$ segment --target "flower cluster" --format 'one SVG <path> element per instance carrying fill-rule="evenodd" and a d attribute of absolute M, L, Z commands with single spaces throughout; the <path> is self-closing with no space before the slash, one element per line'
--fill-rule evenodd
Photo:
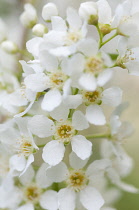
<path fill-rule="evenodd" d="M 122 102 L 123 91 L 117 86 L 112 86 L 112 79 L 116 67 L 127 69 L 130 75 L 139 75 L 138 65 L 139 61 L 138 55 L 139 49 L 139 31 L 138 12 L 132 8 L 132 3 L 128 0 L 118 5 L 113 14 L 110 6 L 106 0 L 100 0 L 96 2 L 91 1 L 82 3 L 77 12 L 74 8 L 68 7 L 65 18 L 61 17 L 55 4 L 51 3 L 46 4 L 42 10 L 43 23 L 38 23 L 39 19 L 35 7 L 29 3 L 25 4 L 24 11 L 19 18 L 27 31 L 31 30 L 35 37 L 26 42 L 26 54 L 13 42 L 9 40 L 5 24 L 0 19 L 0 40 L 2 52 L 9 56 L 17 57 L 20 64 L 23 72 L 19 71 L 17 75 L 12 71 L 6 71 L 5 67 L 1 66 L 0 91 L 1 120 L 0 131 L 0 209 L 13 210 L 39 210 L 43 209 L 52 210 L 114 210 L 111 204 L 121 196 L 121 190 L 138 194 L 138 189 L 121 180 L 131 172 L 133 164 L 132 159 L 128 156 L 123 147 L 124 140 L 132 134 L 133 129 L 130 123 L 121 121 L 120 117 L 127 104 Z M 100 159 L 92 161 L 96 138 L 100 143 Z M 107 48 L 107 43 L 111 43 L 111 39 L 116 42 L 113 55 Z M 111 111 L 110 116 L 106 116 L 106 105 Z M 98 132 L 103 128 L 104 132 Z M 113 187 L 109 186 L 111 182 Z"/>

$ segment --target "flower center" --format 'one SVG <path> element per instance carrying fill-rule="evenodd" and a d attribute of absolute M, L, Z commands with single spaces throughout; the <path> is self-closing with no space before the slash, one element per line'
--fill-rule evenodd
<path fill-rule="evenodd" d="M 79 32 L 81 31 L 76 31 L 72 32 L 68 32 L 68 33 L 65 40 L 66 44 L 67 45 L 71 45 L 79 41 L 82 37 L 81 33 Z"/>
<path fill-rule="evenodd" d="M 103 60 L 101 58 L 94 56 L 93 57 L 89 57 L 86 62 L 85 69 L 88 73 L 89 72 L 96 74 L 101 73 L 99 72 L 103 71 Z"/>
<path fill-rule="evenodd" d="M 83 91 L 82 95 L 83 93 L 83 100 L 86 105 L 95 104 L 93 103 L 97 104 L 101 104 L 102 103 L 101 98 L 101 96 L 102 88 L 98 88 L 97 90 L 93 91 Z"/>
<path fill-rule="evenodd" d="M 127 51 L 125 55 L 122 60 L 123 64 L 124 63 L 131 61 L 136 60 L 135 55 L 134 57 L 134 53 L 131 49 L 127 49 Z"/>
<path fill-rule="evenodd" d="M 88 182 L 88 179 L 84 171 L 82 170 L 75 170 L 71 171 L 71 172 L 66 182 L 67 182 L 69 188 L 73 189 L 75 192 L 79 192 L 81 190 L 85 188 Z"/>
<path fill-rule="evenodd" d="M 22 138 L 22 139 L 17 142 L 18 144 L 17 151 L 19 155 L 23 154 L 26 158 L 27 157 L 31 154 L 32 154 L 34 149 L 31 140 L 30 142 L 30 138 L 29 140 L 23 137 Z"/>
<path fill-rule="evenodd" d="M 38 187 L 34 185 L 30 186 L 28 186 L 25 190 L 25 196 L 27 200 L 33 202 L 33 203 L 37 203 L 39 200 L 41 193 L 41 189 Z"/>
<path fill-rule="evenodd" d="M 55 139 L 59 140 L 63 140 L 61 141 L 65 143 L 65 144 L 69 143 L 71 139 L 75 132 L 75 131 L 71 124 L 69 123 L 71 122 L 67 122 L 67 124 L 65 123 L 66 124 L 62 124 L 55 126 L 57 127 L 55 137 L 54 135 Z"/>
<path fill-rule="evenodd" d="M 55 87 L 61 89 L 63 87 L 64 83 L 67 79 L 67 77 L 62 71 L 58 71 L 60 72 L 53 73 L 50 75 L 50 79 L 53 87 Z"/>

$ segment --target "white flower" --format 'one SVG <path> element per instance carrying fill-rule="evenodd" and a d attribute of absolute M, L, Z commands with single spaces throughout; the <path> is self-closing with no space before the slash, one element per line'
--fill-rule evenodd
<path fill-rule="evenodd" d="M 117 32 L 121 35 L 127 36 L 131 36 L 134 34 L 131 32 L 137 33 L 138 31 L 139 26 L 138 25 L 138 18 L 139 12 L 134 12 L 134 10 L 132 10 L 133 6 L 133 2 L 129 0 L 128 0 L 118 5 L 115 11 L 115 15 L 111 24 L 111 25 L 113 28 L 117 28 Z"/>
<path fill-rule="evenodd" d="M 81 204 L 83 205 L 85 209 L 99 210 L 102 206 L 104 204 L 104 200 L 99 192 L 96 188 L 92 186 L 91 182 L 94 178 L 96 176 L 100 175 L 100 177 L 104 175 L 104 172 L 107 167 L 109 167 L 109 160 L 101 160 L 95 161 L 91 164 L 89 166 L 86 171 L 83 168 L 87 162 L 87 160 L 81 160 L 72 152 L 70 155 L 70 164 L 72 168 L 72 169 L 68 170 L 66 164 L 62 162 L 58 164 L 58 165 L 47 169 L 46 173 L 47 177 L 50 177 L 52 181 L 56 182 L 60 182 L 65 181 L 67 186 L 66 188 L 61 189 L 58 193 L 59 205 L 59 209 L 62 210 L 73 210 L 79 206 Z"/>
<path fill-rule="evenodd" d="M 22 118 L 18 117 L 20 118 L 15 118 L 15 121 L 19 128 L 19 130 L 12 127 L 9 128 L 9 125 L 7 125 L 7 129 L 0 133 L 0 139 L 2 143 L 10 147 L 14 153 L 14 155 L 12 155 L 9 161 L 9 166 L 11 175 L 12 174 L 20 174 L 20 175 L 24 173 L 32 162 L 34 161 L 34 156 L 33 154 L 38 148 L 35 143 L 31 134 L 27 127 L 28 118 Z"/>
<path fill-rule="evenodd" d="M 32 28 L 36 23 L 37 21 L 37 15 L 36 10 L 33 6 L 32 4 L 27 3 L 27 5 L 26 3 L 24 7 L 25 11 L 21 14 L 20 19 L 21 23 L 26 27 Z"/>
<path fill-rule="evenodd" d="M 107 89 L 104 90 L 104 92 L 102 88 L 98 88 L 94 91 L 82 91 L 83 98 L 83 102 L 87 105 L 86 112 L 86 117 L 88 121 L 92 124 L 99 125 L 104 125 L 106 121 L 103 112 L 102 108 L 98 105 L 105 104 L 113 106 L 117 106 L 121 103 L 122 97 L 122 92 L 120 88 L 116 87 L 112 87 Z"/>
<path fill-rule="evenodd" d="M 112 71 L 104 66 L 109 66 L 109 62 L 105 53 L 99 53 L 98 44 L 94 39 L 87 38 L 89 39 L 82 40 L 79 44 L 77 49 L 80 52 L 85 56 L 80 57 L 81 61 L 79 62 L 84 63 L 84 65 L 82 70 L 82 74 L 80 76 L 78 81 L 81 87 L 86 90 L 89 91 L 94 91 L 97 87 L 98 86 L 102 87 L 104 85 L 109 81 L 112 76 Z"/>
<path fill-rule="evenodd" d="M 45 147 L 44 146 L 42 156 L 44 160 L 44 161 L 50 165 L 57 165 L 63 159 L 65 151 L 65 145 L 67 145 L 71 142 L 72 149 L 77 155 L 79 157 L 84 160 L 90 156 L 92 152 L 92 143 L 86 139 L 83 135 L 78 135 L 77 132 L 81 130 L 85 129 L 89 127 L 88 123 L 81 111 L 75 111 L 72 117 L 72 120 L 68 120 L 56 122 L 54 126 L 54 122 L 46 117 L 39 115 L 37 117 L 37 115 L 32 118 L 29 123 L 29 127 L 32 132 L 40 137 L 44 137 L 53 136 L 53 140 L 47 143 Z"/>
<path fill-rule="evenodd" d="M 0 188 L 0 208 L 3 209 L 16 209 L 22 200 L 22 194 L 20 190 L 19 191 L 18 187 L 14 186 L 13 180 L 11 178 L 6 180 L 8 181 L 4 184 L 6 185 L 1 185 Z"/>
<path fill-rule="evenodd" d="M 129 74 L 139 76 L 138 66 L 139 62 L 138 56 L 139 52 L 139 47 L 135 47 L 131 48 L 128 47 L 128 43 L 126 38 L 123 37 L 119 39 L 118 47 L 118 51 L 119 55 L 117 59 L 117 65 L 118 65 L 123 68 L 127 68 L 129 72 Z"/>
<path fill-rule="evenodd" d="M 110 24 L 111 18 L 111 9 L 107 1 L 105 0 L 100 0 L 96 2 L 87 2 L 81 3 L 79 10 L 79 15 L 90 24 L 95 25 L 99 22 L 100 23 L 106 24 Z"/>
<path fill-rule="evenodd" d="M 26 209 L 30 209 L 34 210 L 37 203 L 41 204 L 40 205 L 43 209 L 52 210 L 57 210 L 58 208 L 58 199 L 57 192 L 56 192 L 52 190 L 47 190 L 47 189 L 52 183 L 52 181 L 47 178 L 45 174 L 48 166 L 47 164 L 43 163 L 40 167 L 35 176 L 35 172 L 31 166 L 28 169 L 19 179 L 19 180 L 22 185 L 21 187 L 20 185 L 20 192 L 21 190 L 23 194 L 22 199 L 25 202 L 16 210 Z"/>
<path fill-rule="evenodd" d="M 55 4 L 53 3 L 48 3 L 43 7 L 42 12 L 42 16 L 45 21 L 50 21 L 52 16 L 57 16 L 58 14 L 58 10 Z"/>
<path fill-rule="evenodd" d="M 45 35 L 44 36 L 44 45 L 45 46 L 41 45 L 41 48 L 48 50 L 49 50 L 50 53 L 57 56 L 62 56 L 66 57 L 72 54 L 76 51 L 76 47 L 80 41 L 80 40 L 84 39 L 87 33 L 86 24 L 82 22 L 77 12 L 72 8 L 68 8 L 67 11 L 67 17 L 68 27 L 65 20 L 60 17 L 56 16 L 54 16 L 51 18 L 52 26 L 52 30 L 51 30 Z"/>

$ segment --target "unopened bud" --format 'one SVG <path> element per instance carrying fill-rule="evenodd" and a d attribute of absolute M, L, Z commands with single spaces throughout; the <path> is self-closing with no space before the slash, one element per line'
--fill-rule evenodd
<path fill-rule="evenodd" d="M 88 22 L 88 24 L 92 25 L 96 25 L 98 22 L 98 13 L 97 4 L 94 2 L 85 2 L 81 4 L 79 9 L 79 13 L 80 17 Z"/>
<path fill-rule="evenodd" d="M 31 28 L 37 23 L 37 14 L 36 9 L 33 7 L 34 6 L 28 3 L 27 5 L 26 3 L 24 7 L 25 11 L 21 14 L 20 19 L 21 23 L 26 27 Z"/>
<path fill-rule="evenodd" d="M 18 47 L 14 42 L 7 40 L 8 41 L 3 41 L 1 44 L 1 48 L 6 52 L 10 54 L 14 54 L 18 52 Z"/>
<path fill-rule="evenodd" d="M 99 24 L 99 26 L 100 30 L 104 37 L 107 33 L 108 35 L 112 30 L 111 26 L 108 24 Z"/>
<path fill-rule="evenodd" d="M 58 10 L 55 4 L 53 3 L 49 3 L 45 5 L 42 10 L 42 16 L 45 21 L 50 21 L 52 16 L 57 16 L 58 14 Z"/>
<path fill-rule="evenodd" d="M 48 29 L 45 25 L 41 24 L 36 24 L 33 28 L 32 30 L 33 34 L 39 37 L 44 37 L 42 36 L 48 32 Z"/>

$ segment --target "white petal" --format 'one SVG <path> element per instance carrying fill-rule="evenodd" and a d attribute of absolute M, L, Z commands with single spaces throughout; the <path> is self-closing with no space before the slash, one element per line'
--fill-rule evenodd
<path fill-rule="evenodd" d="M 48 164 L 44 163 L 40 166 L 40 167 L 38 171 L 37 170 L 36 179 L 36 183 L 37 183 L 39 187 L 44 188 L 45 188 L 49 187 L 52 183 L 53 182 L 49 179 L 48 178 L 46 175 L 46 171 L 49 166 Z"/>
<path fill-rule="evenodd" d="M 39 37 L 36 37 L 28 41 L 26 45 L 27 49 L 34 57 L 38 57 L 39 53 L 39 47 L 43 40 L 43 39 Z"/>
<path fill-rule="evenodd" d="M 113 88 L 109 88 L 103 91 L 102 96 L 103 94 L 102 99 L 103 103 L 113 106 L 117 106 L 121 103 L 122 99 L 122 90 L 118 87 L 111 87 Z"/>
<path fill-rule="evenodd" d="M 21 176 L 20 177 L 19 179 L 22 184 L 23 185 L 28 186 L 26 185 L 30 184 L 33 179 L 33 178 L 35 175 L 35 173 L 33 168 L 30 164 L 30 166 L 25 173 Z"/>
<path fill-rule="evenodd" d="M 108 70 L 110 69 L 106 70 L 99 74 L 97 81 L 97 84 L 101 87 L 105 85 L 111 78 L 113 74 L 112 70 Z"/>
<path fill-rule="evenodd" d="M 23 175 L 31 164 L 33 161 L 34 163 L 34 157 L 32 153 L 28 158 L 26 162 L 26 165 L 24 169 L 20 175 L 21 177 Z"/>
<path fill-rule="evenodd" d="M 88 158 L 84 160 L 80 159 L 74 152 L 71 152 L 69 156 L 69 159 L 71 167 L 75 169 L 80 169 L 84 167 L 87 163 L 88 162 Z"/>
<path fill-rule="evenodd" d="M 112 14 L 111 9 L 111 7 L 110 6 L 106 0 L 100 0 L 97 2 L 98 8 L 98 13 L 99 19 L 99 23 L 106 24 L 110 24 L 110 23 L 112 19 L 111 12 Z"/>
<path fill-rule="evenodd" d="M 131 185 L 125 183 L 120 180 L 120 176 L 119 175 L 116 171 L 115 169 L 111 168 L 109 169 L 107 175 L 108 173 L 108 176 L 113 184 L 115 184 L 123 190 L 129 192 L 134 193 L 138 193 L 139 191 L 139 189 L 138 189 L 135 187 Z"/>
<path fill-rule="evenodd" d="M 139 62 L 135 60 L 134 61 L 130 60 L 129 62 L 125 63 L 125 65 L 128 70 L 130 75 L 132 75 L 139 76 L 139 69 L 138 71 Z"/>
<path fill-rule="evenodd" d="M 53 49 L 50 50 L 50 53 L 56 56 L 60 56 L 58 57 L 62 56 L 66 57 L 70 55 L 75 52 L 75 49 L 73 48 L 68 47 L 70 46 L 63 46 Z"/>
<path fill-rule="evenodd" d="M 52 26 L 53 30 L 58 31 L 67 31 L 67 28 L 65 20 L 64 21 L 61 17 L 57 16 L 53 16 L 51 19 L 52 23 Z"/>
<path fill-rule="evenodd" d="M 23 205 L 20 207 L 15 210 L 34 210 L 34 208 L 33 204 L 29 203 L 28 203 L 24 205 Z"/>
<path fill-rule="evenodd" d="M 59 106 L 62 100 L 62 97 L 60 93 L 57 89 L 53 89 L 55 90 L 51 90 L 47 93 L 46 93 L 42 102 L 41 106 L 43 110 L 50 111 L 54 110 L 57 106 Z"/>
<path fill-rule="evenodd" d="M 58 193 L 58 194 L 59 210 L 74 210 L 75 208 L 75 199 L 76 197 L 75 192 L 70 189 L 66 188 L 65 189 L 61 189 Z"/>
<path fill-rule="evenodd" d="M 89 125 L 84 115 L 81 111 L 75 111 L 72 117 L 72 123 L 73 127 L 77 130 L 83 130 L 88 128 L 89 126 Z"/>
<path fill-rule="evenodd" d="M 113 136 L 114 134 L 118 133 L 118 131 L 121 125 L 122 124 L 118 115 L 112 115 L 110 119 L 110 122 L 111 132 Z"/>
<path fill-rule="evenodd" d="M 117 49 L 118 47 L 118 52 L 120 57 L 124 57 L 127 49 L 127 46 L 128 42 L 127 44 L 128 39 L 125 37 L 123 36 L 119 38 L 118 42 L 118 46 Z"/>
<path fill-rule="evenodd" d="M 100 106 L 96 105 L 92 105 L 88 107 L 87 106 L 86 113 L 86 117 L 89 122 L 90 123 L 96 125 L 104 125 L 106 122 L 105 117 Z"/>
<path fill-rule="evenodd" d="M 50 165 L 54 166 L 61 162 L 64 156 L 65 148 L 63 144 L 63 143 L 56 141 L 58 140 L 54 140 L 52 141 L 51 141 L 48 143 L 46 145 L 43 149 L 43 153 L 42 156 L 43 160 Z"/>
<path fill-rule="evenodd" d="M 14 118 L 14 119 L 18 126 L 20 130 L 20 134 L 24 136 L 29 136 L 29 132 L 27 127 L 28 119 L 29 118 L 23 117 L 25 118 L 21 117 L 17 117 L 19 118 Z"/>
<path fill-rule="evenodd" d="M 117 186 L 121 188 L 123 190 L 130 193 L 139 193 L 139 189 L 138 189 L 132 185 L 130 185 L 121 181 L 118 183 L 117 182 Z"/>
<path fill-rule="evenodd" d="M 10 164 L 9 162 L 10 166 L 10 169 L 13 170 L 21 171 L 25 168 L 26 164 L 26 160 L 24 156 L 21 156 L 15 155 L 11 157 L 10 160 Z"/>
<path fill-rule="evenodd" d="M 78 74 L 82 72 L 84 68 L 84 66 L 85 60 L 83 55 L 79 53 L 75 54 L 70 58 L 66 58 L 68 59 L 63 60 L 62 64 L 62 68 L 63 72 L 65 72 L 68 76 L 69 74 L 69 76 Z"/>
<path fill-rule="evenodd" d="M 76 10 L 72 8 L 68 8 L 67 11 L 67 20 L 69 24 L 69 27 L 73 30 L 77 30 L 81 27 L 82 23 L 82 22 Z"/>
<path fill-rule="evenodd" d="M 65 180 L 66 180 L 67 175 L 68 173 L 68 169 L 65 163 L 64 162 L 60 162 L 59 164 L 50 168 L 50 167 L 46 170 L 46 174 L 49 179 L 51 179 L 52 182 L 61 182 Z"/>
<path fill-rule="evenodd" d="M 33 116 L 29 121 L 28 124 L 29 127 L 28 127 L 32 133 L 40 137 L 41 138 L 48 137 L 54 134 L 55 129 L 54 122 L 48 118 L 42 115 L 37 115 Z"/>
<path fill-rule="evenodd" d="M 85 90 L 90 91 L 94 91 L 95 90 L 97 86 L 95 77 L 91 74 L 82 74 L 82 75 L 79 80 L 79 83 Z"/>
<path fill-rule="evenodd" d="M 81 135 L 77 135 L 73 137 L 71 142 L 72 148 L 72 149 L 76 154 L 77 156 L 83 160 L 87 159 L 86 158 L 90 157 L 90 156 L 92 153 L 92 143 L 85 138 L 85 137 Z"/>
<path fill-rule="evenodd" d="M 22 94 L 21 90 L 19 89 L 9 95 L 9 101 L 10 101 L 12 105 L 17 106 L 24 106 L 28 104 L 28 102 L 27 98 L 25 98 Z"/>
<path fill-rule="evenodd" d="M 63 98 L 64 98 L 71 94 L 71 81 L 72 83 L 71 79 L 69 79 L 65 81 L 63 88 Z"/>
<path fill-rule="evenodd" d="M 51 20 L 51 17 L 54 16 L 58 15 L 58 11 L 57 6 L 53 3 L 48 3 L 45 5 L 44 6 L 42 10 L 42 16 L 45 21 L 47 21 Z"/>
<path fill-rule="evenodd" d="M 66 105 L 66 104 L 61 103 L 60 106 L 56 107 L 51 113 L 50 111 L 50 116 L 56 120 L 59 121 L 64 121 L 68 118 L 69 110 L 69 109 Z"/>
<path fill-rule="evenodd" d="M 102 159 L 100 160 L 96 160 L 88 166 L 87 171 L 86 172 L 88 176 L 90 176 L 94 174 L 102 172 L 103 174 L 105 170 L 111 166 L 111 161 L 108 159 Z"/>
<path fill-rule="evenodd" d="M 47 71 L 49 72 L 54 71 L 58 68 L 58 59 L 54 56 L 50 54 L 45 50 L 43 51 L 41 51 L 39 55 L 39 58 L 42 65 L 46 70 Z"/>
<path fill-rule="evenodd" d="M 97 44 L 96 40 L 90 39 L 86 39 L 84 40 L 83 40 L 79 43 L 78 48 L 78 50 L 82 52 L 85 56 L 89 56 L 90 57 L 96 55 L 98 51 L 98 42 Z"/>
<path fill-rule="evenodd" d="M 66 32 L 60 31 L 55 31 L 53 30 L 48 33 L 44 35 L 44 37 L 45 43 L 42 43 L 41 48 L 41 50 L 45 50 L 49 49 L 48 50 L 52 48 L 60 46 L 64 44 L 64 38 L 66 34 Z"/>
<path fill-rule="evenodd" d="M 49 210 L 57 210 L 58 208 L 58 197 L 57 192 L 52 190 L 49 190 L 45 192 L 41 195 L 40 200 L 40 204 L 42 208 Z"/>
<path fill-rule="evenodd" d="M 48 88 L 49 86 L 49 77 L 48 77 L 43 73 L 35 73 L 37 74 L 32 74 L 26 77 L 24 81 L 25 84 L 27 88 L 35 92 L 41 92 Z"/>
<path fill-rule="evenodd" d="M 101 195 L 95 188 L 87 186 L 87 187 L 80 192 L 80 200 L 84 207 L 89 210 L 100 210 L 100 209 L 103 205 L 104 204 L 104 200 Z"/>
<path fill-rule="evenodd" d="M 63 99 L 63 103 L 64 103 L 66 107 L 67 105 L 67 108 L 72 109 L 76 109 L 82 102 L 82 95 L 78 94 L 76 95 L 70 95 Z"/>

